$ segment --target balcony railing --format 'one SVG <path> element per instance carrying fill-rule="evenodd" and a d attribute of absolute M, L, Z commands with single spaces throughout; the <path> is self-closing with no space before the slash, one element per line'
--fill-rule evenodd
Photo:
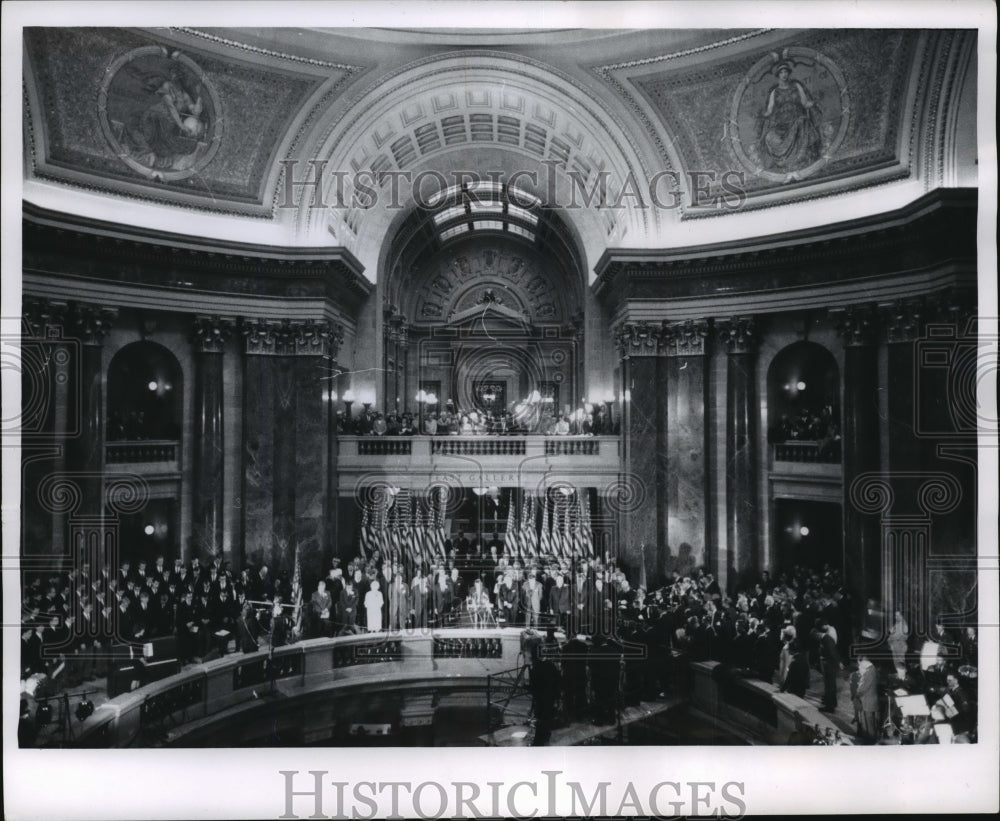
<path fill-rule="evenodd" d="M 338 437 L 338 465 L 343 487 L 352 488 L 351 474 L 361 481 L 376 471 L 387 481 L 407 487 L 438 481 L 444 476 L 455 478 L 474 487 L 484 484 L 506 486 L 564 480 L 577 483 L 581 476 L 607 478 L 608 482 L 620 472 L 620 442 L 617 436 L 554 436 L 532 435 L 508 436 L 499 435 L 443 436 L 355 436 L 343 435 Z"/>
<path fill-rule="evenodd" d="M 798 462 L 826 464 L 839 464 L 841 460 L 841 449 L 839 440 L 832 442 L 803 440 L 799 441 L 790 441 L 774 444 L 774 461 L 779 462 Z"/>
<path fill-rule="evenodd" d="M 431 454 L 474 456 L 523 456 L 526 452 L 526 444 L 524 438 L 498 437 L 478 437 L 462 438 L 431 439 Z"/>
<path fill-rule="evenodd" d="M 178 441 L 160 440 L 111 441 L 106 444 L 106 461 L 110 464 L 168 463 L 177 462 Z"/>

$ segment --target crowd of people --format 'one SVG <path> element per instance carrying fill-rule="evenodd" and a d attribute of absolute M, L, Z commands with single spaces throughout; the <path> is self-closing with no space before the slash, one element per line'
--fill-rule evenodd
<path fill-rule="evenodd" d="M 455 435 L 469 436 L 486 435 L 610 435 L 618 432 L 615 422 L 604 404 L 586 404 L 575 410 L 566 412 L 541 411 L 536 414 L 517 413 L 515 409 L 507 411 L 458 408 L 449 400 L 441 410 L 427 410 L 421 414 L 374 411 L 368 406 L 358 413 L 348 415 L 343 411 L 337 411 L 337 433 L 356 435 L 395 436 L 428 435 L 432 436 Z"/>
<path fill-rule="evenodd" d="M 503 626 L 564 633 L 555 685 L 567 716 L 609 723 L 611 704 L 635 704 L 681 686 L 689 661 L 718 660 L 720 675 L 752 677 L 803 698 L 812 687 L 822 688 L 822 710 L 837 709 L 838 677 L 849 675 L 858 736 L 871 742 L 883 737 L 894 715 L 886 700 L 886 682 L 928 694 L 928 716 L 914 742 L 933 740 L 933 726 L 947 721 L 964 741 L 975 736 L 974 702 L 958 672 L 975 664 L 975 630 L 952 636 L 940 623 L 935 627 L 934 648 L 960 648 L 953 658 L 918 645 L 898 612 L 886 642 L 894 661 L 876 668 L 869 657 L 852 657 L 852 645 L 865 639 L 865 625 L 856 623 L 854 605 L 838 571 L 799 568 L 773 577 L 765 570 L 756 581 L 725 592 L 711 573 L 697 568 L 683 575 L 669 571 L 665 583 L 651 590 L 633 584 L 613 556 L 570 560 L 551 556 L 525 560 L 506 554 L 496 535 L 481 548 L 461 533 L 433 561 L 413 563 L 378 551 L 343 562 L 335 558 L 326 576 L 303 591 L 294 590 L 287 574 L 273 575 L 266 564 L 234 572 L 227 561 L 123 562 L 119 568 L 81 566 L 62 573 L 29 577 L 25 591 L 21 651 L 23 680 L 42 679 L 68 688 L 106 675 L 115 644 L 173 637 L 181 663 L 236 649 L 244 654 L 310 637 L 401 632 L 455 626 Z M 602 658 L 613 658 L 616 664 L 593 667 Z M 640 651 L 625 654 L 628 644 Z"/>
<path fill-rule="evenodd" d="M 838 417 L 832 405 L 827 404 L 820 408 L 802 408 L 798 414 L 781 413 L 777 423 L 769 429 L 769 442 L 781 444 L 803 442 L 812 442 L 817 443 L 821 451 L 839 454 L 841 434 Z"/>

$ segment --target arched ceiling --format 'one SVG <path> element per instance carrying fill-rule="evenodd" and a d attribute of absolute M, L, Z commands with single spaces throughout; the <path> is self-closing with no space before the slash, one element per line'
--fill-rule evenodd
<path fill-rule="evenodd" d="M 976 185 L 975 31 L 831 29 L 816 30 L 348 29 L 310 28 L 200 29 L 48 28 L 24 29 L 25 197 L 38 204 L 149 227 L 162 226 L 167 212 L 173 229 L 216 238 L 295 246 L 346 246 L 375 280 L 387 237 L 416 199 L 409 178 L 422 174 L 425 195 L 461 170 L 518 179 L 576 232 L 588 271 L 607 247 L 662 248 L 774 233 L 776 213 L 787 228 L 830 221 L 827 199 L 838 196 L 852 216 L 899 206 L 935 186 Z M 369 174 L 378 200 L 372 208 L 352 200 L 350 182 Z M 319 208 L 306 181 L 321 170 L 323 202 Z M 607 190 L 602 208 L 584 199 L 602 180 Z M 400 196 L 390 196 L 395 174 Z"/>

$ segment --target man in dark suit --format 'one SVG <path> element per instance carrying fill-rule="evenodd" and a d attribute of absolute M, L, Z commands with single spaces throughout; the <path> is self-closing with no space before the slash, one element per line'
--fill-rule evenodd
<path fill-rule="evenodd" d="M 178 654 L 182 663 L 186 663 L 195 656 L 198 621 L 193 600 L 193 592 L 188 588 L 184 593 L 177 607 L 175 615 L 175 632 L 178 642 Z"/>
<path fill-rule="evenodd" d="M 240 652 L 245 653 L 255 652 L 258 648 L 256 619 L 254 619 L 252 609 L 249 604 L 245 604 L 239 617 L 236 624 L 237 647 Z"/>
<path fill-rule="evenodd" d="M 820 660 L 824 683 L 824 691 L 821 710 L 827 712 L 835 711 L 837 703 L 837 675 L 841 668 L 841 660 L 833 634 L 824 620 L 820 619 L 817 628 L 814 632 L 814 636 L 819 645 Z"/>
<path fill-rule="evenodd" d="M 570 610 L 570 592 L 561 573 L 558 573 L 555 577 L 548 596 L 548 611 L 551 616 L 553 625 L 559 628 L 566 629 Z"/>
<path fill-rule="evenodd" d="M 579 720 L 583 718 L 587 704 L 587 663 L 590 646 L 582 637 L 573 636 L 561 647 L 561 658 L 563 697 L 563 701 L 567 716 L 571 720 Z"/>

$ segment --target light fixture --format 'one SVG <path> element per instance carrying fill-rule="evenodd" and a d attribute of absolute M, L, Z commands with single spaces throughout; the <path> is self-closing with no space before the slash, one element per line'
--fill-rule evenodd
<path fill-rule="evenodd" d="M 352 389 L 349 389 L 343 393 L 343 401 L 346 403 L 351 403 L 355 401 L 355 395 Z"/>
<path fill-rule="evenodd" d="M 156 391 L 158 388 L 158 383 L 155 381 L 150 381 L 148 384 L 148 388 L 152 393 L 152 391 Z"/>
<path fill-rule="evenodd" d="M 806 383 L 803 381 L 798 381 L 796 385 L 796 388 L 800 391 L 802 391 L 806 389 Z"/>
<path fill-rule="evenodd" d="M 95 710 L 95 706 L 85 694 L 82 700 L 77 706 L 75 713 L 76 717 L 81 723 L 93 714 Z"/>
<path fill-rule="evenodd" d="M 151 524 L 147 524 L 144 528 L 144 533 L 149 536 L 152 536 L 154 532 L 154 526 Z"/>
<path fill-rule="evenodd" d="M 808 527 L 803 525 L 799 527 L 799 534 L 804 537 L 809 535 L 810 531 Z"/>
<path fill-rule="evenodd" d="M 614 391 L 609 389 L 610 390 L 605 391 L 603 399 L 604 403 L 611 403 L 615 401 L 615 396 Z"/>

